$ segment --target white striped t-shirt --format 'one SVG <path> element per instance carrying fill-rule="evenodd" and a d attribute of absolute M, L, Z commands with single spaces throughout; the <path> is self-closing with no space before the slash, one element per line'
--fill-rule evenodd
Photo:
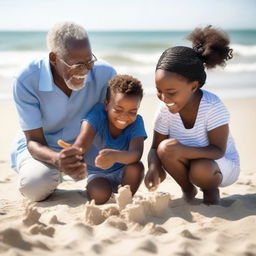
<path fill-rule="evenodd" d="M 154 130 L 161 134 L 165 135 L 169 135 L 169 138 L 174 138 L 178 140 L 181 144 L 194 147 L 204 147 L 209 145 L 209 142 L 207 132 L 212 130 L 218 127 L 229 123 L 229 112 L 219 98 L 219 97 L 212 93 L 202 89 L 203 94 L 200 103 L 196 119 L 194 126 L 190 129 L 185 128 L 179 113 L 174 114 L 169 111 L 167 106 L 164 103 L 160 108 L 155 119 Z M 239 165 L 239 156 L 235 147 L 233 139 L 229 132 L 226 151 L 224 157 L 235 162 L 236 165 Z"/>

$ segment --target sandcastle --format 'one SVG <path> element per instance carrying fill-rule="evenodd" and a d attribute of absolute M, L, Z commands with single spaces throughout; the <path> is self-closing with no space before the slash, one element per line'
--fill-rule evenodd
<path fill-rule="evenodd" d="M 107 204 L 102 206 L 95 205 L 94 199 L 89 203 L 88 201 L 85 207 L 85 223 L 92 225 L 98 225 L 105 221 L 109 217 L 114 215 L 124 219 L 128 222 L 133 222 L 141 224 L 146 224 L 146 218 L 149 216 L 160 217 L 158 218 L 164 217 L 166 211 L 169 207 L 170 199 L 170 194 L 161 192 L 152 192 L 149 194 L 145 194 L 145 196 L 132 198 L 132 193 L 131 193 L 129 185 L 124 185 L 126 186 L 119 187 L 118 192 L 115 196 L 116 203 L 111 204 Z"/>

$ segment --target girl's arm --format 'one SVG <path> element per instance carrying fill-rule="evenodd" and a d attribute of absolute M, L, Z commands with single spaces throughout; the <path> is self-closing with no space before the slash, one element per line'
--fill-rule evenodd
<path fill-rule="evenodd" d="M 164 135 L 159 133 L 155 131 L 154 132 L 153 139 L 152 143 L 151 148 L 148 155 L 148 164 L 149 170 L 159 169 L 160 167 L 162 170 L 162 165 L 160 160 L 157 155 L 157 150 L 158 146 L 163 140 L 168 139 L 168 135 Z"/>
<path fill-rule="evenodd" d="M 149 150 L 148 157 L 148 171 L 145 177 L 144 181 L 147 188 L 152 191 L 155 190 L 160 183 L 161 179 L 161 177 L 165 176 L 165 172 L 163 169 L 162 164 L 157 154 L 157 149 L 159 145 L 163 140 L 168 139 L 168 135 L 164 135 L 154 131 L 153 140 L 150 151 Z"/>
<path fill-rule="evenodd" d="M 211 159 L 213 160 L 218 159 L 224 156 L 226 149 L 227 141 L 229 132 L 229 128 L 228 124 L 221 126 L 214 129 L 208 132 L 209 146 L 203 147 L 195 147 L 185 146 L 178 143 L 177 143 L 176 147 L 172 147 L 173 152 L 169 152 L 171 156 L 172 155 L 178 154 L 175 156 L 190 159 L 198 159 L 202 158 Z"/>
<path fill-rule="evenodd" d="M 100 168 L 107 169 L 109 168 L 116 162 L 124 164 L 130 164 L 138 162 L 141 158 L 143 152 L 144 144 L 144 137 L 139 137 L 132 139 L 129 145 L 129 149 L 126 151 L 117 150 L 111 149 L 104 149 L 100 151 L 98 156 L 96 157 L 95 162 L 96 166 Z"/>
<path fill-rule="evenodd" d="M 82 153 L 86 153 L 92 144 L 94 138 L 96 134 L 96 133 L 92 126 L 87 121 L 83 121 L 81 127 L 80 132 L 73 145 L 74 146 L 81 148 L 82 148 Z"/>

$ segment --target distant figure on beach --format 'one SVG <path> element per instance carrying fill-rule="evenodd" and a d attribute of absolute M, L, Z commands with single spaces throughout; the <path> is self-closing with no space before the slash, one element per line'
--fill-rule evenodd
<path fill-rule="evenodd" d="M 145 178 L 145 184 L 149 190 L 153 190 L 166 178 L 166 172 L 171 175 L 180 186 L 185 200 L 190 201 L 194 199 L 197 193 L 196 185 L 203 191 L 203 203 L 208 204 L 217 204 L 219 200 L 219 187 L 229 186 L 237 180 L 240 172 L 240 165 L 239 156 L 229 130 L 229 113 L 219 98 L 211 92 L 201 89 L 206 81 L 205 67 L 210 69 L 218 66 L 224 66 L 227 60 L 232 59 L 232 51 L 229 47 L 229 37 L 222 31 L 208 26 L 202 29 L 197 27 L 187 38 L 193 43 L 193 48 L 181 46 L 172 47 L 164 51 L 159 60 L 156 67 L 155 80 L 158 97 L 163 103 L 156 117 L 154 128 L 154 135 L 151 149 L 148 156 L 149 168 Z"/>
<path fill-rule="evenodd" d="M 80 130 L 80 122 L 92 108 L 96 104 L 104 101 L 108 82 L 116 73 L 111 66 L 98 62 L 96 57 L 92 52 L 88 36 L 84 28 L 72 22 L 64 22 L 55 25 L 48 33 L 47 38 L 47 42 L 49 50 L 49 58 L 37 60 L 30 63 L 15 79 L 13 93 L 22 131 L 16 141 L 12 154 L 12 167 L 15 168 L 19 175 L 19 190 L 26 197 L 32 201 L 40 201 L 46 199 L 56 188 L 61 180 L 61 173 L 67 174 L 74 178 L 85 177 L 85 165 L 82 159 L 80 148 L 73 147 L 63 149 L 57 145 L 57 139 L 62 139 L 72 144 Z"/>
<path fill-rule="evenodd" d="M 112 192 L 117 192 L 118 185 L 129 185 L 133 196 L 135 194 L 144 176 L 144 166 L 140 161 L 143 151 L 144 141 L 147 137 L 142 117 L 137 114 L 143 95 L 143 89 L 140 81 L 128 75 L 117 75 L 109 81 L 105 103 L 99 103 L 90 111 L 83 121 L 81 127 L 81 131 L 73 146 L 80 148 L 85 155 L 85 162 L 87 166 L 87 193 L 90 199 L 94 199 L 96 204 L 103 204 L 108 201 L 111 196 Z"/>

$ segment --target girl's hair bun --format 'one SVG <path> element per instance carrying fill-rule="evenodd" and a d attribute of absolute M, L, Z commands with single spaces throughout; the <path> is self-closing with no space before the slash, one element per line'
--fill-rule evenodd
<path fill-rule="evenodd" d="M 192 45 L 193 49 L 197 52 L 198 56 L 205 64 L 206 68 L 213 68 L 218 65 L 221 66 L 225 66 L 227 60 L 231 59 L 233 57 L 232 53 L 232 49 L 229 48 L 230 41 L 228 36 L 225 32 L 220 29 L 214 28 L 210 25 L 204 28 L 197 28 L 193 30 L 191 34 L 186 38 L 191 41 L 192 41 Z"/>

